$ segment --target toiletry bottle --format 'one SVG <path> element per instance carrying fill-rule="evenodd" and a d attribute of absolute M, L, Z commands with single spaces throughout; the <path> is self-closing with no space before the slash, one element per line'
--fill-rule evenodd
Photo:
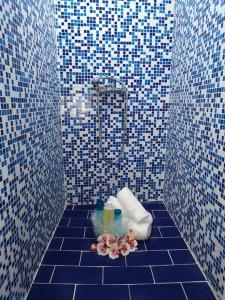
<path fill-rule="evenodd" d="M 122 235 L 122 213 L 121 209 L 115 209 L 114 214 L 114 220 L 113 225 L 114 229 L 113 232 L 114 230 L 114 235 L 119 237 L 120 236 Z"/>
<path fill-rule="evenodd" d="M 103 227 L 104 232 L 109 234 L 113 232 L 113 228 L 114 214 L 114 208 L 111 201 L 108 201 L 105 206 L 103 213 Z"/>
<path fill-rule="evenodd" d="M 101 234 L 102 234 L 103 220 L 103 214 L 104 206 L 104 202 L 100 200 L 97 200 L 95 212 L 95 233 L 97 236 Z"/>

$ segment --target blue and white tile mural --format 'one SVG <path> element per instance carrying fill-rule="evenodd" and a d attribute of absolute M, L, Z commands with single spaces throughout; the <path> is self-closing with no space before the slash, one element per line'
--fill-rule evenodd
<path fill-rule="evenodd" d="M 173 17 L 171 0 L 143 1 L 92 1 L 58 0 L 56 8 L 59 56 L 59 69 L 61 84 L 63 140 L 65 180 L 66 193 L 68 202 L 81 203 L 92 203 L 100 197 L 105 200 L 109 194 L 115 194 L 123 185 L 128 185 L 142 201 L 162 199 L 164 172 L 166 132 L 171 56 L 171 46 L 173 22 Z M 99 135 L 96 92 L 91 88 L 91 81 L 95 76 L 113 76 L 123 81 L 128 88 L 128 123 L 125 154 L 118 163 L 109 165 L 105 163 L 99 150 Z M 100 97 L 100 108 L 103 120 L 102 138 L 104 146 L 104 156 L 109 160 L 114 160 L 118 157 L 121 145 L 124 102 L 120 94 L 115 96 L 110 95 L 106 101 Z"/>
<path fill-rule="evenodd" d="M 171 87 L 171 100 L 169 112 L 169 122 L 167 144 L 165 184 L 165 202 L 176 221 L 184 236 L 196 255 L 207 276 L 220 297 L 224 294 L 225 271 L 225 232 L 224 228 L 225 220 L 225 124 L 224 47 L 224 28 L 225 6 L 224 1 L 185 1 L 176 0 L 174 37 L 172 58 Z"/>
<path fill-rule="evenodd" d="M 63 209 L 64 203 L 62 148 L 60 124 L 60 102 L 56 60 L 57 51 L 54 34 L 54 9 L 53 4 L 50 0 L 41 1 L 36 4 L 32 1 L 0 0 L 0 135 L 0 300 L 23 299 L 31 283 L 44 251 Z"/>

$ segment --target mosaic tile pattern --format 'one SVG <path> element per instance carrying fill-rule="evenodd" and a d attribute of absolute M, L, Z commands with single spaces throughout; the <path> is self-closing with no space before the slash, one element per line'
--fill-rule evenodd
<path fill-rule="evenodd" d="M 58 0 L 56 8 L 59 56 L 59 69 L 61 85 L 64 160 L 65 180 L 67 201 L 77 203 L 93 203 L 99 198 L 106 199 L 109 194 L 116 194 L 119 189 L 127 185 L 133 190 L 140 199 L 144 201 L 162 199 L 162 194 L 164 174 L 165 147 L 169 84 L 173 19 L 171 0 L 143 1 L 114 1 Z M 112 75 L 124 82 L 128 86 L 129 95 L 128 126 L 127 132 L 126 151 L 122 160 L 116 165 L 109 166 L 104 163 L 99 152 L 97 119 L 96 112 L 97 108 L 96 95 L 90 84 L 92 78 L 105 75 Z M 106 116 L 106 123 L 103 130 L 104 134 L 102 142 L 108 146 L 106 156 L 115 158 L 119 151 L 121 127 L 123 115 L 118 113 L 117 108 L 119 102 L 115 101 L 106 108 L 104 99 L 101 99 L 101 108 Z M 113 135 L 113 131 L 118 131 L 117 136 Z"/>
<path fill-rule="evenodd" d="M 113 260 L 108 257 L 100 256 L 90 250 L 91 244 L 96 241 L 89 218 L 93 207 L 92 205 L 68 206 L 64 212 L 62 217 L 44 257 L 29 294 L 27 300 L 47 300 L 51 299 L 58 300 L 89 300 L 93 299 L 146 300 L 152 299 L 157 300 L 216 300 L 199 268 L 196 263 L 162 202 L 158 201 L 156 203 L 150 202 L 145 207 L 152 213 L 154 221 L 151 238 L 147 241 L 139 243 L 138 250 L 124 257 Z"/>
<path fill-rule="evenodd" d="M 56 66 L 56 56 L 57 52 L 54 34 L 54 10 L 53 3 L 48 0 L 35 2 L 31 1 L 0 0 L 0 122 L 0 300 L 23 299 L 31 283 L 47 244 L 63 210 L 64 197 L 63 192 L 63 174 L 62 145 L 60 133 L 60 106 L 59 89 Z"/>
<path fill-rule="evenodd" d="M 176 3 L 176 16 L 172 59 L 171 100 L 169 115 L 168 142 L 166 164 L 165 187 L 165 202 L 188 243 L 196 255 L 208 278 L 221 299 L 224 293 L 225 271 L 225 233 L 224 229 L 225 219 L 225 110 L 224 51 L 224 27 L 225 5 L 224 1 L 178 1 Z"/>

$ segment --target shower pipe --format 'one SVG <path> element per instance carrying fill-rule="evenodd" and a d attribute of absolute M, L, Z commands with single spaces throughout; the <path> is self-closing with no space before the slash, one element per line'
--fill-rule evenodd
<path fill-rule="evenodd" d="M 97 113 L 99 132 L 99 145 L 100 151 L 103 161 L 108 164 L 111 165 L 115 164 L 123 157 L 125 150 L 126 135 L 127 127 L 127 110 L 128 94 L 128 90 L 124 83 L 117 79 L 112 76 L 105 76 L 101 77 L 98 77 L 94 78 L 91 82 L 94 88 L 97 92 Z M 100 100 L 100 96 L 110 92 L 117 93 L 122 93 L 124 96 L 124 120 L 123 125 L 122 144 L 120 149 L 119 156 L 114 160 L 110 160 L 105 157 L 103 149 L 102 136 L 102 124 L 101 119 Z M 101 84 L 101 81 L 105 79 L 114 83 L 114 85 L 108 84 Z M 120 83 L 120 87 L 116 87 L 116 83 Z"/>

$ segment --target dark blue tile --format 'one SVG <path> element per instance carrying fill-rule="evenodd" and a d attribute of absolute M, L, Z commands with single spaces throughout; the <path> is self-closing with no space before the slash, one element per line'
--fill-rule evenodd
<path fill-rule="evenodd" d="M 149 285 L 136 285 L 130 286 L 131 298 L 133 300 L 186 300 L 184 293 L 180 284 L 153 284 Z"/>
<path fill-rule="evenodd" d="M 187 247 L 183 239 L 181 238 L 151 238 L 151 239 L 145 242 L 146 246 L 148 250 L 161 250 L 178 249 L 187 249 Z"/>
<path fill-rule="evenodd" d="M 167 251 L 146 251 L 142 252 L 136 252 L 132 253 L 126 257 L 128 267 L 129 266 L 137 266 L 156 265 L 165 265 L 172 264 L 172 262 Z"/>
<path fill-rule="evenodd" d="M 34 281 L 35 283 L 39 282 L 37 283 L 49 283 L 51 276 L 53 272 L 54 267 L 52 266 L 40 266 L 40 267 Z"/>
<path fill-rule="evenodd" d="M 125 266 L 125 258 L 122 256 L 121 256 L 117 259 L 113 260 L 111 259 L 107 256 L 101 256 L 99 255 L 95 252 L 83 252 L 82 254 L 81 261 L 81 265 L 92 266 Z"/>
<path fill-rule="evenodd" d="M 156 218 L 171 218 L 168 212 L 165 210 L 159 211 L 161 210 L 156 210 L 154 211 L 153 212 L 153 216 Z"/>
<path fill-rule="evenodd" d="M 205 281 L 204 277 L 201 272 L 197 265 L 176 265 L 174 266 L 158 266 L 152 267 L 154 277 L 156 282 L 178 282 L 197 281 Z"/>
<path fill-rule="evenodd" d="M 70 218 L 61 218 L 61 219 L 58 226 L 63 226 L 64 227 L 68 226 L 68 224 L 70 220 Z"/>
<path fill-rule="evenodd" d="M 102 268 L 98 267 L 56 267 L 52 278 L 52 282 L 55 283 L 72 283 L 79 284 L 77 283 L 84 284 L 101 284 L 102 282 Z"/>
<path fill-rule="evenodd" d="M 129 295 L 128 286 L 119 286 L 113 285 L 115 286 L 109 285 L 110 286 L 104 285 L 94 285 L 96 286 L 90 285 L 87 286 L 83 285 L 78 285 L 76 289 L 75 300 L 90 300 L 97 299 L 118 300 L 130 300 Z"/>
<path fill-rule="evenodd" d="M 153 221 L 153 226 L 176 226 L 173 220 L 171 219 L 173 218 L 154 218 Z"/>
<path fill-rule="evenodd" d="M 34 284 L 31 289 L 29 294 L 27 300 L 54 300 L 72 300 L 74 292 L 75 286 L 71 285 L 61 285 L 43 284 Z"/>
<path fill-rule="evenodd" d="M 67 205 L 66 208 L 66 210 L 73 210 L 73 205 Z"/>
<path fill-rule="evenodd" d="M 161 237 L 161 235 L 158 227 L 152 227 L 151 237 Z"/>
<path fill-rule="evenodd" d="M 192 253 L 188 250 L 176 250 L 178 251 L 174 250 L 176 251 L 170 251 L 170 254 L 175 265 L 176 264 L 191 264 L 195 263 L 195 261 L 191 254 Z"/>
<path fill-rule="evenodd" d="M 69 227 L 92 227 L 92 223 L 90 219 L 80 218 L 80 219 L 78 218 L 76 219 L 71 219 L 69 225 Z"/>
<path fill-rule="evenodd" d="M 61 238 L 52 238 L 52 239 L 49 246 L 48 250 L 59 250 L 61 246 L 63 239 Z"/>
<path fill-rule="evenodd" d="M 144 241 L 138 241 L 137 249 L 136 252 L 141 251 L 145 251 L 146 250 L 145 246 Z"/>
<path fill-rule="evenodd" d="M 84 235 L 84 228 L 78 228 L 62 227 L 58 227 L 55 232 L 54 237 L 83 237 Z"/>
<path fill-rule="evenodd" d="M 132 284 L 149 283 L 153 283 L 153 279 L 151 271 L 149 267 L 107 267 L 105 268 L 104 269 L 104 284 Z"/>
<path fill-rule="evenodd" d="M 143 204 L 144 208 L 149 211 L 158 210 L 166 210 L 166 209 L 165 205 L 161 202 L 157 203 L 153 203 Z"/>
<path fill-rule="evenodd" d="M 96 206 L 95 204 L 90 204 L 88 205 L 74 205 L 73 211 L 74 210 L 94 210 Z"/>
<path fill-rule="evenodd" d="M 207 283 L 185 283 L 181 284 L 183 285 L 185 292 L 188 298 L 188 300 L 216 300 L 216 299 Z"/>
<path fill-rule="evenodd" d="M 88 228 L 86 228 L 85 233 L 85 237 L 88 238 L 96 238 L 96 236 L 95 235 L 92 227 Z"/>
<path fill-rule="evenodd" d="M 81 253 L 80 252 L 64 251 L 47 251 L 42 262 L 42 264 L 49 265 L 78 265 L 79 263 Z"/>
<path fill-rule="evenodd" d="M 159 227 L 159 229 L 163 237 L 180 237 L 180 234 L 176 226 L 175 228 L 174 226 L 172 227 Z"/>
<path fill-rule="evenodd" d="M 88 214 L 88 211 L 81 211 L 69 210 L 65 210 L 63 214 L 63 217 L 70 218 L 87 218 Z"/>
<path fill-rule="evenodd" d="M 63 242 L 62 249 L 63 250 L 90 250 L 91 246 L 91 244 L 96 243 L 96 239 L 79 239 L 65 238 Z"/>

